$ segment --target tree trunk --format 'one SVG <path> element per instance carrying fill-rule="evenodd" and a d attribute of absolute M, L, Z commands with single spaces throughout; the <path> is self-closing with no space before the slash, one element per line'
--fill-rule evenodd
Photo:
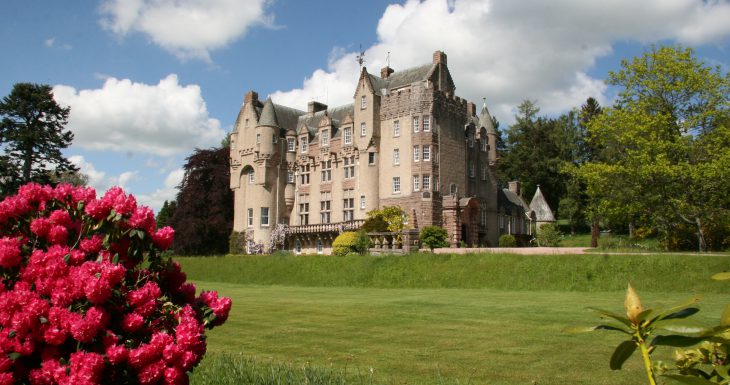
<path fill-rule="evenodd" d="M 599 223 L 598 219 L 594 218 L 592 222 L 591 233 L 591 247 L 595 248 L 598 247 L 598 239 L 600 234 Z"/>
<path fill-rule="evenodd" d="M 25 146 L 23 157 L 23 165 L 22 169 L 23 175 L 23 184 L 27 183 L 31 181 L 31 175 L 33 159 L 33 148 L 32 144 L 28 144 L 30 145 Z"/>
<path fill-rule="evenodd" d="M 695 222 L 697 227 L 697 232 L 699 248 L 699 252 L 705 252 L 707 251 L 707 247 L 702 226 L 701 219 L 699 218 L 695 218 Z"/>

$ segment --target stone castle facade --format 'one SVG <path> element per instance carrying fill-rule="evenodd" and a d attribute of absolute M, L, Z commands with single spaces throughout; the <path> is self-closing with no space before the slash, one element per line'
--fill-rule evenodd
<path fill-rule="evenodd" d="M 299 252 L 327 252 L 333 239 L 342 231 L 355 229 L 362 225 L 369 211 L 391 205 L 401 206 L 410 216 L 411 226 L 439 225 L 447 229 L 452 248 L 462 244 L 496 246 L 501 233 L 531 234 L 533 216 L 519 191 L 519 184 L 503 190 L 498 188 L 495 172 L 498 156 L 496 149 L 497 133 L 485 104 L 478 113 L 475 105 L 455 95 L 455 86 L 447 65 L 447 55 L 436 50 L 431 63 L 399 72 L 385 66 L 377 77 L 363 68 L 355 86 L 352 104 L 331 108 L 319 102 L 310 102 L 307 112 L 276 104 L 269 98 L 262 102 L 253 90 L 246 94 L 231 139 L 231 185 L 235 199 L 234 232 L 245 232 L 247 240 L 267 245 L 276 224 L 287 224 L 287 248 Z"/>

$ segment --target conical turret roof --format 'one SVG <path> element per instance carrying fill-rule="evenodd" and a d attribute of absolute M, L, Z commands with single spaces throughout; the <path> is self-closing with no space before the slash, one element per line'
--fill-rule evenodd
<path fill-rule="evenodd" d="M 530 209 L 535 212 L 537 222 L 554 222 L 555 218 L 553 213 L 541 191 L 538 185 L 535 193 L 530 204 Z"/>
<path fill-rule="evenodd" d="M 265 101 L 258 123 L 259 126 L 263 126 L 280 127 L 278 122 L 274 105 L 270 97 Z"/>
<path fill-rule="evenodd" d="M 485 101 L 482 107 L 479 118 L 479 123 L 480 127 L 484 127 L 488 133 L 496 133 L 496 132 L 491 115 L 490 115 Z"/>

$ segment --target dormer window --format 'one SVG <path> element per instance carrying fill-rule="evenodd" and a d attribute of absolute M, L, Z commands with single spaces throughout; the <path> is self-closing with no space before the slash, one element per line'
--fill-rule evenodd
<path fill-rule="evenodd" d="M 330 134 L 328 129 L 324 129 L 326 130 L 321 131 L 320 136 L 320 145 L 324 147 L 329 146 L 329 144 Z"/>
<path fill-rule="evenodd" d="M 302 136 L 304 137 L 300 138 L 300 143 L 301 153 L 303 153 L 303 154 L 308 152 L 308 139 L 306 136 Z"/>
<path fill-rule="evenodd" d="M 352 128 L 348 128 L 350 127 L 344 129 L 344 135 L 343 133 L 344 139 L 344 143 L 347 145 L 352 144 Z"/>
<path fill-rule="evenodd" d="M 290 152 L 294 152 L 295 150 L 295 139 L 293 138 L 287 138 L 287 151 Z"/>

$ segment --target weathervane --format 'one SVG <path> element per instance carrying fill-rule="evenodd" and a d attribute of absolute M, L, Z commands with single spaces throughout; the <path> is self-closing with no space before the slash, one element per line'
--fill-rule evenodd
<path fill-rule="evenodd" d="M 386 57 L 386 67 L 389 67 L 390 51 L 388 51 Z"/>
<path fill-rule="evenodd" d="M 359 48 L 359 54 L 356 56 L 356 60 L 359 64 L 362 69 L 363 64 L 365 61 L 364 56 L 365 52 L 362 49 L 362 45 L 360 44 Z"/>

